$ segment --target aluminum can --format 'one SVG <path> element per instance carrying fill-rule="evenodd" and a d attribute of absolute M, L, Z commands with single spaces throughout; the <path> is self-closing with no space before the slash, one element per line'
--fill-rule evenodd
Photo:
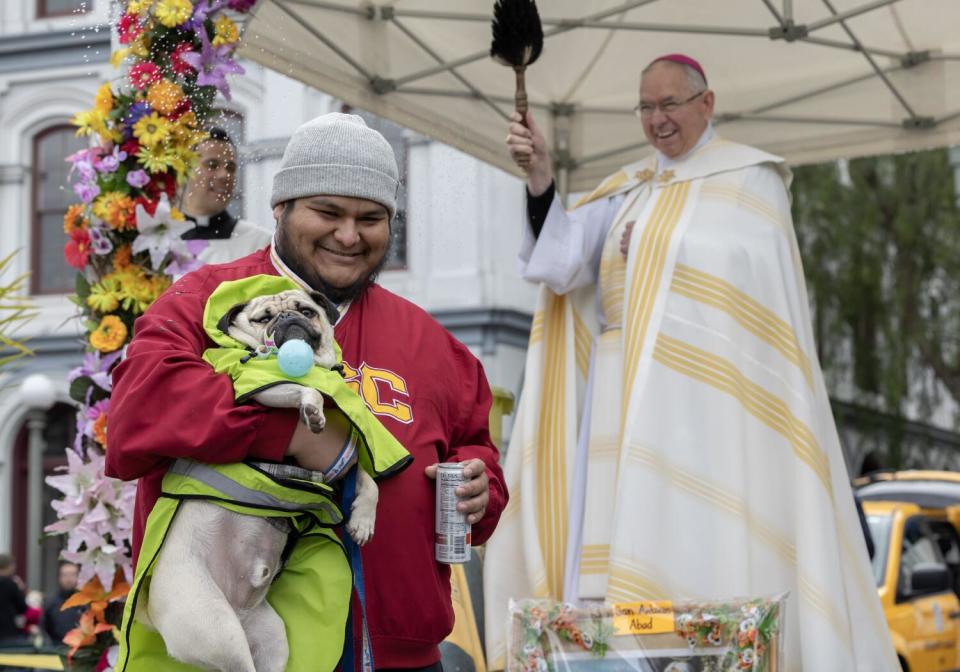
<path fill-rule="evenodd" d="M 463 465 L 459 463 L 442 463 L 438 465 L 436 483 L 435 536 L 435 557 L 438 562 L 449 564 L 465 563 L 471 558 L 471 525 L 466 521 L 467 515 L 456 510 L 458 498 L 455 494 L 455 489 L 467 481 L 463 473 Z"/>

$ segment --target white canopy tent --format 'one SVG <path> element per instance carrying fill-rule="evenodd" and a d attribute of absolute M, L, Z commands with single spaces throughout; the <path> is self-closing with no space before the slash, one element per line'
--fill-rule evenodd
<path fill-rule="evenodd" d="M 544 52 L 526 74 L 531 107 L 551 146 L 563 192 L 591 189 L 601 178 L 650 151 L 634 113 L 640 69 L 655 56 L 680 51 L 699 59 L 717 96 L 717 123 L 723 136 L 758 146 L 798 163 L 960 144 L 960 0 L 539 0 L 545 35 Z M 489 58 L 491 0 L 396 0 L 380 3 L 358 0 L 260 0 L 244 30 L 242 55 L 358 106 L 515 173 L 505 148 L 506 116 L 513 108 L 514 73 Z"/>

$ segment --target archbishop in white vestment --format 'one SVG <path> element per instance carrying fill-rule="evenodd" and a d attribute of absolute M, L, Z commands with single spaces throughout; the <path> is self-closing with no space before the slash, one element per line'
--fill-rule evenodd
<path fill-rule="evenodd" d="M 783 670 L 881 672 L 898 668 L 870 566 L 814 344 L 803 274 L 789 208 L 789 171 L 780 158 L 718 137 L 709 125 L 691 151 L 674 161 L 659 152 L 612 175 L 568 214 L 556 198 L 536 239 L 529 230 L 521 254 L 524 278 L 543 284 L 533 320 L 522 393 L 504 469 L 512 498 L 488 547 L 485 565 L 486 642 L 491 670 L 504 667 L 508 599 L 531 597 L 576 600 L 694 599 L 765 596 L 789 591 Z M 619 249 L 626 223 L 634 222 L 626 258 Z"/>

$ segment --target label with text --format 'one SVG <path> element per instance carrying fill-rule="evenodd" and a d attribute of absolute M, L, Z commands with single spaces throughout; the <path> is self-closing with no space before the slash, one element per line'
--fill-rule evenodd
<path fill-rule="evenodd" d="M 645 602 L 617 603 L 613 605 L 613 626 L 615 635 L 637 635 L 670 633 L 675 631 L 675 624 L 674 613 L 671 601 L 647 601 Z"/>

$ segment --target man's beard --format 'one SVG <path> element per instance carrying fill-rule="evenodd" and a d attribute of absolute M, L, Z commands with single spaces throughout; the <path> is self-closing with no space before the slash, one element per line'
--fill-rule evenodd
<path fill-rule="evenodd" d="M 333 302 L 339 304 L 352 301 L 359 297 L 368 287 L 374 283 L 386 263 L 392 243 L 392 235 L 381 258 L 366 276 L 345 287 L 334 287 L 322 278 L 305 256 L 296 246 L 290 238 L 286 224 L 289 210 L 294 206 L 289 203 L 284 207 L 278 222 L 276 241 L 277 252 L 282 260 L 293 272 L 313 289 L 322 293 Z"/>

